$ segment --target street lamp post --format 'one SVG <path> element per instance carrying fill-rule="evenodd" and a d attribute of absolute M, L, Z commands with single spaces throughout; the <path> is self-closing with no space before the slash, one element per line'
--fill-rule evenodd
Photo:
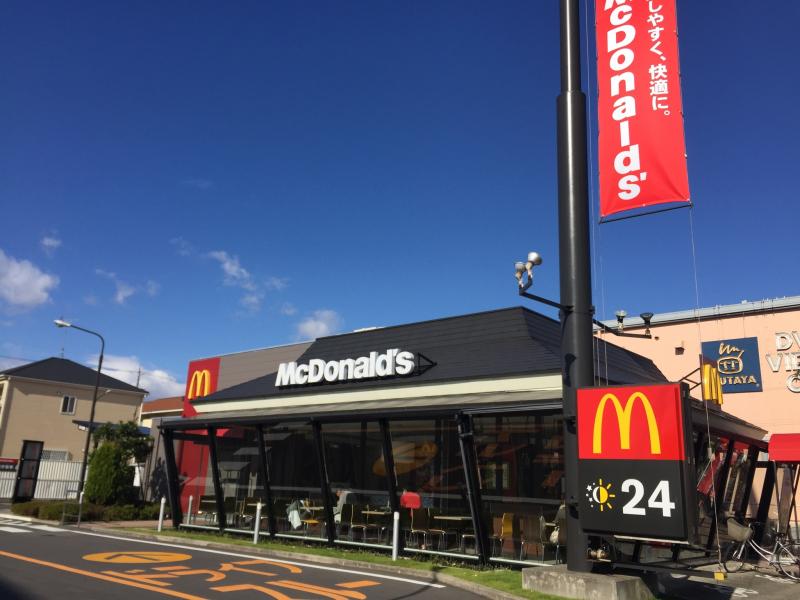
<path fill-rule="evenodd" d="M 97 369 L 89 420 L 85 443 L 78 489 L 79 498 L 83 495 L 91 437 L 94 424 L 94 420 L 99 386 L 104 353 L 105 342 L 103 336 L 96 332 L 57 318 L 54 322 L 56 326 L 62 328 L 66 327 L 76 329 L 100 338 L 101 346 Z"/>
<path fill-rule="evenodd" d="M 567 541 L 567 568 L 572 571 L 591 571 L 587 555 L 587 537 L 582 529 L 577 509 L 579 483 L 577 479 L 577 388 L 593 386 L 593 324 L 590 269 L 586 122 L 586 100 L 581 88 L 579 19 L 579 0 L 560 0 L 561 92 L 557 100 L 557 134 L 560 280 L 562 339 L 562 381 Z"/>

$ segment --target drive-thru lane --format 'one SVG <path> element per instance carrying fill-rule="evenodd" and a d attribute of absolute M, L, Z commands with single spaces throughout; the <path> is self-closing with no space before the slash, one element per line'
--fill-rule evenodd
<path fill-rule="evenodd" d="M 270 558 L 260 555 L 125 538 L 113 535 L 51 527 L 45 530 L 18 523 L 0 523 L 0 598 L 65 599 L 169 597 L 189 600 L 202 599 L 273 598 L 279 600 L 321 599 L 340 600 L 373 600 L 411 598 L 422 600 L 470 600 L 481 597 L 463 590 L 411 578 L 310 563 Z"/>

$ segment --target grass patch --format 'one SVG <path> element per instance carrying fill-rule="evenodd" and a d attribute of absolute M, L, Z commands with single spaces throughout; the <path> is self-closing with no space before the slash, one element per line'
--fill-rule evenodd
<path fill-rule="evenodd" d="M 349 559 L 383 566 L 408 568 L 447 575 L 533 600 L 564 600 L 558 597 L 521 589 L 521 571 L 498 567 L 480 567 L 430 555 L 402 556 L 395 562 L 387 554 L 349 547 L 333 547 L 305 543 L 299 540 L 261 538 L 258 549 L 269 549 L 308 555 Z M 251 539 L 236 535 L 182 530 L 166 530 L 160 533 L 148 528 L 118 528 L 119 531 L 131 531 L 153 535 L 175 537 L 234 545 L 252 549 L 254 546 Z"/>

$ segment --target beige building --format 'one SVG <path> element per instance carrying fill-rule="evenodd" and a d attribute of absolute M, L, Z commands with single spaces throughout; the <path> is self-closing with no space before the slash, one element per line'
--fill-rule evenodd
<path fill-rule="evenodd" d="M 178 417 L 182 415 L 183 405 L 183 396 L 175 396 L 157 399 L 145 402 L 142 404 L 139 416 L 139 425 L 148 428 L 152 428 L 153 424 L 153 419 L 159 419 L 169 417 Z"/>
<path fill-rule="evenodd" d="M 95 370 L 70 360 L 61 358 L 49 358 L 0 372 L 0 458 L 19 459 L 23 440 L 42 441 L 44 445 L 43 459 L 82 461 L 86 434 L 74 421 L 89 421 L 96 376 Z M 100 378 L 99 392 L 94 421 L 100 423 L 136 420 L 146 391 L 104 374 Z"/>
<path fill-rule="evenodd" d="M 795 433 L 800 431 L 800 296 L 781 298 L 653 315 L 651 322 L 652 339 L 618 337 L 607 333 L 597 334 L 609 341 L 650 358 L 670 381 L 677 381 L 699 367 L 701 354 L 708 360 L 718 360 L 724 398 L 723 410 L 773 433 Z M 624 318 L 625 332 L 642 333 L 645 325 L 640 317 Z M 604 366 L 601 355 L 595 367 L 602 374 Z M 690 379 L 697 381 L 698 376 L 695 372 Z M 606 322 L 616 328 L 616 323 Z"/>

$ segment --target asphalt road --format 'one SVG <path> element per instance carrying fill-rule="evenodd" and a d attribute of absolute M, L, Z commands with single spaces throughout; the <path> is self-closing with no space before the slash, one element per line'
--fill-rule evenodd
<path fill-rule="evenodd" d="M 3 600 L 22 599 L 131 599 L 170 597 L 188 600 L 270 598 L 278 600 L 373 600 L 396 599 L 431 600 L 473 600 L 481 597 L 463 590 L 404 577 L 325 566 L 299 561 L 269 560 L 262 556 L 121 538 L 115 536 L 1 519 L 0 524 L 0 596 Z"/>

